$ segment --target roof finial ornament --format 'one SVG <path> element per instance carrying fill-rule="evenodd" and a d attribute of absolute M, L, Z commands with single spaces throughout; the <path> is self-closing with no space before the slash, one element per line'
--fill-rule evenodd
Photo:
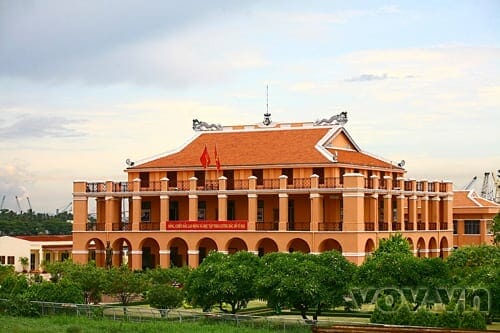
<path fill-rule="evenodd" d="M 223 130 L 223 129 L 222 125 L 218 124 L 210 124 L 206 122 L 198 120 L 199 119 L 193 119 L 193 123 L 192 127 L 194 131 L 218 131 Z"/>
<path fill-rule="evenodd" d="M 338 125 L 342 126 L 346 124 L 348 119 L 347 118 L 347 112 L 344 111 L 339 114 L 333 116 L 328 119 L 326 118 L 320 119 L 322 120 L 317 120 L 314 122 L 314 126 L 325 126 Z"/>
<path fill-rule="evenodd" d="M 264 118 L 263 123 L 265 126 L 269 126 L 271 123 L 272 122 L 270 116 L 271 118 L 271 113 L 270 115 L 268 108 L 269 110 L 268 95 L 268 85 L 266 85 L 266 113 L 264 114 Z"/>

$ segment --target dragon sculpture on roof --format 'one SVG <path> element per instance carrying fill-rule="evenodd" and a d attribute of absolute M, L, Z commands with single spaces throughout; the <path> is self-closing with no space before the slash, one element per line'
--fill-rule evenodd
<path fill-rule="evenodd" d="M 346 124 L 348 119 L 347 118 L 347 112 L 340 112 L 342 113 L 333 116 L 328 119 L 326 118 L 320 119 L 322 120 L 317 120 L 314 122 L 314 126 L 325 126 L 338 125 L 342 126 Z"/>

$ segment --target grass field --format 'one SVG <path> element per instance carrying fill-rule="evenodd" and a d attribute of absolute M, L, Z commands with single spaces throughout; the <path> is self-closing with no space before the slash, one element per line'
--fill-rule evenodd
<path fill-rule="evenodd" d="M 282 332 L 299 333 L 311 332 L 310 328 L 305 326 L 301 327 L 293 327 L 289 325 L 286 328 L 273 326 L 256 328 L 235 325 L 230 323 L 207 323 L 202 321 L 194 322 L 168 322 L 162 321 L 140 322 L 115 321 L 106 319 L 97 320 L 71 316 L 53 316 L 38 318 L 32 318 L 0 316 L 0 331 L 12 333 L 97 333 L 105 332 L 110 333 L 124 333 L 128 332 L 139 333 L 151 333 L 155 332 L 170 333 L 257 333 Z"/>
<path fill-rule="evenodd" d="M 284 327 L 278 324 L 273 326 L 255 327 L 248 327 L 249 323 L 237 326 L 235 324 L 226 322 L 216 323 L 211 323 L 203 321 L 191 322 L 152 321 L 146 322 L 140 322 L 117 321 L 106 319 L 98 320 L 72 316 L 57 315 L 38 318 L 0 316 L 0 332 L 19 333 L 95 333 L 101 332 L 114 333 L 125 333 L 129 332 L 138 333 L 150 333 L 154 332 L 171 333 L 261 333 L 279 332 L 300 333 L 312 332 L 308 326 L 298 326 L 288 325 Z M 357 318 L 345 318 L 339 317 L 334 319 L 334 323 L 364 322 L 369 320 Z M 500 330 L 500 323 L 495 323 L 488 326 L 488 330 Z"/>

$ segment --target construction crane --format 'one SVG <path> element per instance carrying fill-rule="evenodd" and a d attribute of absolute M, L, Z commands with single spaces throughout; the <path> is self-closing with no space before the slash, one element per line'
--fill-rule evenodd
<path fill-rule="evenodd" d="M 498 171 L 497 169 L 497 173 L 496 177 L 493 173 L 493 177 L 495 185 L 495 202 L 500 204 L 500 168 Z"/>
<path fill-rule="evenodd" d="M 497 175 L 493 172 L 485 172 L 484 175 L 483 182 L 480 195 L 481 197 L 491 201 L 496 201 L 494 202 L 500 203 L 500 170 L 498 170 L 499 175 Z M 491 184 L 490 182 L 491 179 Z"/>
<path fill-rule="evenodd" d="M 70 207 L 72 206 L 72 202 L 68 203 L 64 208 L 60 209 L 56 209 L 56 215 L 61 213 L 68 212 L 68 211 L 71 212 L 71 211 Z"/>
<path fill-rule="evenodd" d="M 477 176 L 474 176 L 470 182 L 465 186 L 464 185 L 463 190 L 471 190 L 477 179 Z"/>
<path fill-rule="evenodd" d="M 19 212 L 20 213 L 22 213 L 22 211 L 19 200 L 18 196 L 15 196 L 16 201 Z"/>
<path fill-rule="evenodd" d="M 26 198 L 28 203 L 30 213 L 31 211 L 32 213 L 32 208 L 29 197 Z"/>

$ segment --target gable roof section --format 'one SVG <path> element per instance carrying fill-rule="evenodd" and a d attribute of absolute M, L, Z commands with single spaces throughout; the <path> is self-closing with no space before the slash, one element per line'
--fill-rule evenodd
<path fill-rule="evenodd" d="M 494 202 L 485 199 L 481 197 L 473 190 L 455 190 L 453 198 L 453 208 L 460 207 L 487 207 L 500 208 L 500 205 Z"/>
<path fill-rule="evenodd" d="M 280 164 L 295 164 L 328 163 L 328 159 L 314 147 L 332 128 L 323 127 L 321 128 L 306 128 L 271 130 L 235 131 L 223 131 L 205 132 L 195 137 L 184 147 L 180 150 L 128 169 L 127 170 L 150 168 L 158 168 L 201 167 L 200 158 L 206 144 L 213 166 L 215 161 L 214 151 L 216 145 L 219 158 L 222 166 L 250 166 Z"/>
<path fill-rule="evenodd" d="M 332 148 L 327 149 L 333 154 L 337 154 L 337 162 L 341 164 L 346 164 L 350 165 L 364 167 L 362 166 L 370 167 L 391 168 L 395 170 L 403 171 L 403 168 L 398 167 L 388 162 L 364 152 L 360 152 L 353 150 L 338 149 Z"/>
<path fill-rule="evenodd" d="M 339 126 L 326 126 L 324 127 L 306 127 L 253 130 L 218 131 L 197 133 L 191 140 L 177 150 L 162 156 L 127 169 L 126 171 L 132 171 L 144 169 L 170 168 L 174 169 L 183 168 L 201 168 L 200 157 L 206 144 L 211 160 L 211 167 L 215 166 L 215 156 L 214 151 L 216 146 L 222 168 L 229 167 L 243 167 L 281 165 L 330 164 L 335 159 L 331 156 L 337 155 L 337 163 L 356 166 L 388 168 L 396 170 L 404 170 L 387 161 L 362 151 L 343 127 Z M 341 147 L 336 147 L 335 143 L 342 143 Z"/>

